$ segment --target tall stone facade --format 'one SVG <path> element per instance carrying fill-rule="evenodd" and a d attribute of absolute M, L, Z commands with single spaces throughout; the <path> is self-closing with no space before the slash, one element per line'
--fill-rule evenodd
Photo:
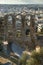
<path fill-rule="evenodd" d="M 16 34 L 20 32 L 21 33 L 21 27 L 19 28 L 19 26 L 18 25 L 19 25 L 19 21 L 18 18 L 16 18 L 16 15 L 12 15 L 12 14 L 5 16 L 5 22 L 6 22 L 6 32 L 7 33 L 6 36 L 8 41 L 14 41 L 14 40 L 19 40 L 18 34 Z M 10 20 L 10 19 L 12 19 Z M 18 25 L 17 25 L 18 24 Z"/>
<path fill-rule="evenodd" d="M 0 19 L 1 21 L 0 22 L 2 22 L 2 24 L 1 27 L 4 27 L 2 28 L 3 30 L 1 30 L 1 28 L 0 29 L 1 31 L 3 32 L 0 34 L 0 36 L 2 36 L 3 39 L 2 41 L 4 41 L 7 40 L 8 42 L 16 42 L 19 43 L 20 45 L 25 44 L 28 45 L 28 46 L 31 45 L 30 43 L 31 43 L 32 40 L 31 40 L 32 38 L 30 38 L 30 32 L 32 32 L 33 33 L 34 32 L 35 33 L 34 30 L 32 30 L 32 28 L 30 27 L 31 24 L 29 24 L 30 23 L 30 21 L 32 21 L 32 20 L 29 20 L 30 15 L 27 15 L 26 13 L 16 14 L 14 13 L 14 14 L 8 14 L 4 16 L 2 20 Z M 31 19 L 32 19 L 32 16 L 31 16 Z M 3 33 L 4 35 L 1 35 Z M 31 35 L 31 37 L 34 37 Z M 34 29 L 34 27 L 33 28 Z M 3 21 L 2 21 L 3 20 Z M 32 22 L 31 22 L 32 23 Z M 33 32 L 32 31 L 33 31 Z M 36 42 L 36 41 L 35 42 Z"/>

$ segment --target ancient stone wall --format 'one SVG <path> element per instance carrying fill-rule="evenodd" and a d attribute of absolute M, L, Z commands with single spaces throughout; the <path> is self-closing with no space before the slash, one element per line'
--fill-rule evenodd
<path fill-rule="evenodd" d="M 21 13 L 21 14 L 8 14 L 3 17 L 3 20 L 2 23 L 4 25 L 3 30 L 2 30 L 3 32 L 2 32 L 4 34 L 4 36 L 2 35 L 1 36 L 3 36 L 3 40 L 6 40 L 12 42 L 14 41 L 15 42 L 16 41 L 18 43 L 22 44 L 22 43 L 24 44 L 25 42 L 26 44 L 30 44 L 31 41 L 30 34 L 29 33 L 31 32 L 29 30 L 30 30 L 30 25 L 28 24 L 31 21 L 29 20 L 30 15 L 27 15 L 26 13 Z M 1 28 L 0 29 L 1 30 Z M 3 22 L 4 21 L 4 22 Z M 1 27 L 2 27 L 2 26 Z"/>

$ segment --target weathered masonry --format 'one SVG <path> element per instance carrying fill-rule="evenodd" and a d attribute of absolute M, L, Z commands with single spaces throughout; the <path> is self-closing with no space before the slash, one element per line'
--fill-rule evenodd
<path fill-rule="evenodd" d="M 0 35 L 1 39 L 5 40 L 9 40 L 13 41 L 14 40 L 20 40 L 24 41 L 24 38 L 27 37 L 26 34 L 28 35 L 28 33 L 26 33 L 26 28 L 28 31 L 28 25 L 27 24 L 28 20 L 26 19 L 26 15 L 21 15 L 17 14 L 19 15 L 13 14 L 7 14 L 9 15 L 5 15 L 5 16 L 0 18 Z M 27 21 L 27 22 L 26 23 L 26 21 Z"/>
<path fill-rule="evenodd" d="M 15 41 L 21 44 L 23 43 L 23 44 L 25 43 L 25 44 L 30 44 L 31 39 L 32 40 L 32 37 L 35 37 L 35 40 L 34 43 L 37 44 L 35 43 L 36 42 L 36 35 L 35 34 L 33 35 L 33 33 L 35 33 L 35 31 L 34 30 L 35 30 L 33 25 L 31 25 L 32 23 L 33 22 L 35 24 L 33 21 L 34 21 L 34 18 L 33 17 L 36 17 L 33 15 L 31 16 L 31 15 L 29 15 L 27 13 L 16 14 L 14 13 L 14 14 L 6 14 L 4 17 L 0 17 L 0 38 L 2 41 L 4 41 L 6 40 L 10 42 L 15 42 Z M 33 27 L 33 29 L 34 29 L 32 32 L 32 27 Z M 31 35 L 31 38 L 30 38 L 30 35 Z M 32 20 L 33 20 L 33 21 Z M 30 21 L 31 21 L 31 22 Z M 31 23 L 31 24 L 30 23 Z M 32 33 L 32 34 L 31 34 Z"/>

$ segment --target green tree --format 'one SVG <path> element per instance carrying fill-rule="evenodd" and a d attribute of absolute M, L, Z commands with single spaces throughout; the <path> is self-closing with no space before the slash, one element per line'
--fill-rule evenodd
<path fill-rule="evenodd" d="M 36 50 L 32 51 L 30 60 L 27 61 L 27 65 L 43 65 L 43 46 L 40 50 L 40 52 L 36 52 Z"/>
<path fill-rule="evenodd" d="M 26 65 L 28 57 L 29 56 L 25 53 L 24 53 L 21 58 L 20 61 L 20 65 Z"/>

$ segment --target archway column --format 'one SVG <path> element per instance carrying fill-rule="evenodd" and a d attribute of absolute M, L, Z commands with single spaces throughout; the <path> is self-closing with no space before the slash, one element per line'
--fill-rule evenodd
<path fill-rule="evenodd" d="M 25 30 L 26 22 L 25 17 L 27 16 L 23 14 L 23 16 L 21 13 L 21 17 L 22 27 L 21 31 L 22 29 L 22 40 L 25 41 L 25 36 L 26 38 Z"/>
<path fill-rule="evenodd" d="M 37 38 L 35 31 L 35 15 L 30 15 L 30 30 L 31 42 L 32 43 L 34 48 L 36 47 L 38 43 Z"/>

